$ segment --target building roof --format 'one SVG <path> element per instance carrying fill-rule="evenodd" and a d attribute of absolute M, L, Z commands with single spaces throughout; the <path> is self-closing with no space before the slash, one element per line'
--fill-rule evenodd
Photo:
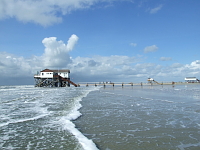
<path fill-rule="evenodd" d="M 55 70 L 45 69 L 40 72 L 52 72 L 59 73 L 66 72 L 70 73 L 70 70 L 69 69 L 59 70 Z"/>
<path fill-rule="evenodd" d="M 60 72 L 58 73 L 66 72 L 70 73 L 70 70 L 66 69 L 62 70 L 52 70 L 53 72 L 57 73 Z"/>
<path fill-rule="evenodd" d="M 49 69 L 45 69 L 40 72 L 53 72 L 53 71 Z"/>

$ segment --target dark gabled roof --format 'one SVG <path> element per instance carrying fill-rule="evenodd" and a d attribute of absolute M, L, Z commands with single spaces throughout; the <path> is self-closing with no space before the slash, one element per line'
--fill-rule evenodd
<path fill-rule="evenodd" d="M 45 69 L 40 72 L 52 72 L 54 71 L 49 69 Z"/>
<path fill-rule="evenodd" d="M 66 72 L 70 73 L 70 70 L 67 69 L 63 70 L 55 70 L 45 69 L 40 72 L 53 72 L 57 73 L 60 72 L 58 73 L 64 72 Z"/>
<path fill-rule="evenodd" d="M 58 73 L 65 72 L 71 73 L 70 72 L 70 70 L 66 69 L 62 70 L 52 70 L 53 72 L 57 73 L 60 72 Z"/>

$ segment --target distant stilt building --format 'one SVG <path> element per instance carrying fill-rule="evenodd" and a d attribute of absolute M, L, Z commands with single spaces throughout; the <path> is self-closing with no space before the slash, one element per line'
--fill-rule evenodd
<path fill-rule="evenodd" d="M 147 80 L 149 84 L 150 83 L 152 86 L 153 82 L 154 82 L 158 84 L 163 84 L 156 81 L 152 78 L 148 78 Z"/>
<path fill-rule="evenodd" d="M 148 83 L 153 84 L 154 79 L 153 78 L 149 78 L 147 79 Z"/>
<path fill-rule="evenodd" d="M 54 70 L 46 69 L 44 70 L 43 70 L 39 72 L 35 75 L 34 74 L 35 83 L 35 87 L 63 87 L 70 86 L 70 84 L 74 85 L 76 87 L 78 86 L 73 82 L 70 80 L 70 70 L 66 69 L 67 70 Z"/>
<path fill-rule="evenodd" d="M 186 77 L 185 80 L 185 82 L 190 83 L 199 83 L 200 81 L 200 80 L 195 77 Z"/>

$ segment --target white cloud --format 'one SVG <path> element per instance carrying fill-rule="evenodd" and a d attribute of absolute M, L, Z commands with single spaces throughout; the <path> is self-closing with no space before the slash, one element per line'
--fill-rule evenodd
<path fill-rule="evenodd" d="M 195 60 L 197 61 L 194 61 L 190 64 L 189 64 L 185 66 L 194 70 L 199 70 L 200 72 L 200 60 Z"/>
<path fill-rule="evenodd" d="M 174 76 L 172 77 L 176 78 L 182 78 L 182 81 L 185 77 L 190 76 L 197 76 L 195 77 L 200 78 L 200 64 L 196 63 L 200 61 L 198 60 L 197 60 L 190 63 L 191 64 L 186 64 L 184 65 L 179 63 L 175 63 L 168 67 L 163 70 L 163 73 L 164 71 L 166 77 Z"/>
<path fill-rule="evenodd" d="M 171 65 L 171 67 L 177 69 L 175 68 L 180 68 L 184 66 L 185 65 L 183 65 L 179 63 L 175 63 Z"/>
<path fill-rule="evenodd" d="M 108 57 L 102 56 L 95 56 L 91 58 L 85 58 L 79 57 L 75 58 L 71 64 L 68 64 L 72 67 L 70 68 L 80 68 L 77 70 L 83 70 L 85 69 L 90 71 L 88 72 L 92 72 L 94 74 L 102 74 L 106 73 L 107 74 L 109 72 L 116 71 L 116 70 L 121 72 L 122 71 L 121 68 L 125 66 L 129 66 L 134 63 L 138 61 L 137 60 L 135 57 L 121 56 L 115 55 L 113 55 Z M 95 70 L 95 72 L 93 72 L 91 71 Z M 74 71 L 76 71 L 75 69 Z"/>
<path fill-rule="evenodd" d="M 194 62 L 197 64 L 200 64 L 200 60 L 198 60 Z"/>
<path fill-rule="evenodd" d="M 57 68 L 67 67 L 68 63 L 72 61 L 69 55 L 69 52 L 74 49 L 74 47 L 78 40 L 77 36 L 73 34 L 69 39 L 66 45 L 63 41 L 59 41 L 55 40 L 58 38 L 54 37 L 46 38 L 41 42 L 45 45 L 44 54 L 41 56 L 32 56 L 31 58 L 27 58 L 21 57 L 11 54 L 4 52 L 0 52 L 0 76 L 3 77 L 21 77 L 23 81 L 23 77 L 28 77 L 32 78 L 34 74 L 38 71 L 48 68 L 52 69 Z"/>
<path fill-rule="evenodd" d="M 69 39 L 67 44 L 66 44 L 62 41 L 57 41 L 57 38 L 55 37 L 51 37 L 43 39 L 42 43 L 44 44 L 45 48 L 45 52 L 43 56 L 44 61 L 44 65 L 45 67 L 56 68 L 61 67 L 61 68 L 67 65 L 67 64 L 71 62 L 71 57 L 70 59 L 69 51 L 71 51 L 74 47 L 78 40 L 78 38 L 77 36 L 73 34 Z"/>
<path fill-rule="evenodd" d="M 56 16 L 56 12 L 58 8 L 54 7 L 56 5 L 51 4 L 49 0 L 43 0 L 39 1 L 29 0 L 23 1 L 25 0 L 1 0 L 0 3 L 0 19 L 9 18 L 15 18 L 20 21 L 27 22 L 32 22 L 46 26 L 50 25 L 54 23 L 58 23 L 62 21 L 62 18 L 58 16 Z"/>
<path fill-rule="evenodd" d="M 146 53 L 150 52 L 154 52 L 158 50 L 158 47 L 155 45 L 151 45 L 153 46 L 148 46 L 144 48 L 144 52 Z"/>
<path fill-rule="evenodd" d="M 20 21 L 25 22 L 31 22 L 42 25 L 43 26 L 48 26 L 53 24 L 62 22 L 62 16 L 68 14 L 72 11 L 78 10 L 79 9 L 83 9 L 90 8 L 90 7 L 98 2 L 111 2 L 114 0 L 0 0 L 0 19 L 11 18 L 15 18 Z"/>
<path fill-rule="evenodd" d="M 137 45 L 137 43 L 130 43 L 131 46 L 136 47 Z"/>
<path fill-rule="evenodd" d="M 33 63 L 34 58 L 29 59 L 25 59 L 24 57 L 15 56 L 15 55 L 4 52 L 0 52 L 0 76 L 3 77 L 18 77 L 29 76 L 34 73 L 34 69 L 38 69 L 37 66 L 38 64 L 37 63 L 39 59 L 37 58 L 38 59 L 34 62 Z M 36 66 L 33 65 L 35 64 Z"/>
<path fill-rule="evenodd" d="M 158 12 L 158 11 L 162 9 L 163 5 L 160 5 L 156 7 L 152 9 L 151 8 L 149 12 L 152 14 L 154 14 Z"/>
<path fill-rule="evenodd" d="M 170 57 L 161 57 L 160 60 L 163 61 L 169 61 L 173 59 Z"/>
<path fill-rule="evenodd" d="M 20 21 L 27 22 L 32 22 L 40 24 L 44 26 L 47 26 L 52 24 L 61 22 L 62 20 L 61 16 L 58 15 L 59 13 L 63 15 L 69 13 L 74 10 L 87 8 L 94 4 L 97 0 L 47 0 L 1 0 L 0 3 L 0 19 L 9 18 L 7 17 L 15 18 Z"/>

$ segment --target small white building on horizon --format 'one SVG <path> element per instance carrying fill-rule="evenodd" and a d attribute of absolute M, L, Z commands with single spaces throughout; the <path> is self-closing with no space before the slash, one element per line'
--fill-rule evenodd
<path fill-rule="evenodd" d="M 195 77 L 186 77 L 185 80 L 185 82 L 190 83 L 195 83 L 200 81 Z"/>
<path fill-rule="evenodd" d="M 155 80 L 153 78 L 149 78 L 148 77 L 147 81 L 151 82 Z"/>

